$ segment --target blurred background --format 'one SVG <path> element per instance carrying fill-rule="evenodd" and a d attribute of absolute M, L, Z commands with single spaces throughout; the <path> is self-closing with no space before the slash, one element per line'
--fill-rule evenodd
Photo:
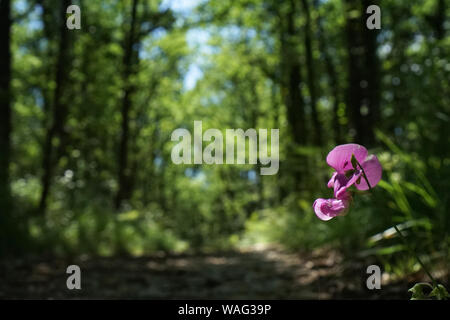
<path fill-rule="evenodd" d="M 416 281 L 430 281 L 391 227 L 396 223 L 439 281 L 449 284 L 450 101 L 450 6 L 447 0 L 370 1 L 366 0 L 101 0 L 0 0 L 0 298 L 294 298 L 317 299 L 344 298 L 410 298 L 407 289 Z M 203 128 L 280 128 L 280 171 L 274 176 L 260 176 L 260 165 L 174 165 L 171 160 L 171 132 L 179 127 L 193 131 L 193 120 L 203 120 Z M 324 222 L 316 218 L 311 205 L 317 197 L 330 198 L 333 192 L 325 186 L 332 172 L 325 162 L 327 153 L 338 144 L 353 142 L 362 144 L 379 157 L 384 169 L 382 182 L 369 194 L 358 195 L 348 215 Z M 382 290 L 366 289 L 366 267 L 377 263 L 382 269 Z M 66 289 L 67 265 L 78 264 L 82 271 L 82 291 Z M 73 3 L 81 7 L 81 30 L 68 30 L 66 8 Z M 381 7 L 381 30 L 368 30 L 366 8 L 373 3 Z"/>

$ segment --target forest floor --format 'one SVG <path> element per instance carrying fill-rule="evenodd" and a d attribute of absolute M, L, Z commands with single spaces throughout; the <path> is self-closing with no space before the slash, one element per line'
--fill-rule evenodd
<path fill-rule="evenodd" d="M 72 261 L 53 259 L 32 258 L 11 260 L 0 262 L 0 299 L 7 299 L 138 299 L 409 299 L 407 290 L 410 285 L 409 281 L 385 285 L 383 282 L 381 290 L 367 290 L 366 285 L 366 269 L 369 264 L 362 262 L 345 262 L 339 254 L 330 250 L 318 250 L 308 254 L 303 254 L 288 252 L 275 246 L 256 246 L 226 253 L 200 254 L 165 254 L 134 258 L 130 257 L 93 258 L 81 257 Z M 65 270 L 69 264 L 79 265 L 81 269 L 81 290 L 68 290 L 66 286 L 67 275 Z"/>

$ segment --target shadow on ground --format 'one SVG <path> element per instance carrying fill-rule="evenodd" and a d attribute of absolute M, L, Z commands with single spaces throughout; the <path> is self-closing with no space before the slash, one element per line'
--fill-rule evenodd
<path fill-rule="evenodd" d="M 87 299 L 91 298 L 112 299 L 408 299 L 408 283 L 399 283 L 387 286 L 383 285 L 381 290 L 367 290 L 366 285 L 366 265 L 360 262 L 344 263 L 337 253 L 330 251 L 318 251 L 307 256 L 296 253 L 290 253 L 275 247 L 253 247 L 249 249 L 218 254 L 190 255 L 186 254 L 174 255 L 159 255 L 135 258 L 128 257 L 116 258 L 81 258 L 73 261 L 32 259 L 9 260 L 0 263 L 0 298 L 5 299 Z M 66 267 L 71 264 L 78 264 L 81 269 L 81 290 L 68 290 L 66 286 Z"/>

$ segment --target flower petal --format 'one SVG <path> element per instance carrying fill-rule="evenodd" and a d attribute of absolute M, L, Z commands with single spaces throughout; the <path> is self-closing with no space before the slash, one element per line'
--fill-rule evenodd
<path fill-rule="evenodd" d="M 328 188 L 333 188 L 334 186 L 334 182 L 336 177 L 338 173 L 336 172 L 334 172 L 327 185 Z"/>
<path fill-rule="evenodd" d="M 379 161 L 375 155 L 370 155 L 365 161 L 360 164 L 363 168 L 371 187 L 376 186 L 381 179 L 382 175 L 382 167 Z M 361 176 L 360 183 L 354 185 L 360 190 L 368 190 L 369 188 L 363 176 Z"/>
<path fill-rule="evenodd" d="M 334 197 L 340 200 L 346 200 L 350 198 L 350 193 L 346 190 L 350 187 L 359 179 L 362 173 L 361 170 L 355 170 L 354 174 L 349 178 L 348 178 L 343 174 L 338 174 L 335 179 L 334 184 Z"/>
<path fill-rule="evenodd" d="M 339 215 L 345 214 L 349 206 L 349 200 L 328 199 L 324 199 L 320 198 L 314 202 L 313 207 L 316 214 L 318 218 L 324 221 L 327 221 Z"/>
<path fill-rule="evenodd" d="M 337 146 L 332 150 L 330 152 L 327 157 L 327 161 L 328 165 L 334 168 L 338 173 L 342 173 L 353 168 L 351 162 L 352 153 L 360 164 L 367 158 L 368 152 L 366 148 L 360 145 L 356 144 L 345 144 Z"/>

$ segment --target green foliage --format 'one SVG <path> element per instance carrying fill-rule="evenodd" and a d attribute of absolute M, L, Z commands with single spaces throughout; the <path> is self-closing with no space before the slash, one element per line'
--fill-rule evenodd
<path fill-rule="evenodd" d="M 408 290 L 408 291 L 412 293 L 411 300 L 429 300 L 433 299 L 440 300 L 446 300 L 450 298 L 450 296 L 446 289 L 443 285 L 439 284 L 434 287 L 428 283 L 418 283 Z M 429 291 L 428 293 L 424 292 L 425 288 Z"/>
<path fill-rule="evenodd" d="M 82 1 L 82 29 L 71 32 L 66 77 L 61 94 L 67 113 L 59 133 L 52 141 L 55 158 L 51 168 L 50 190 L 45 214 L 37 213 L 46 169 L 43 164 L 45 140 L 57 112 L 54 105 L 60 47 L 58 6 L 42 6 L 31 1 L 14 1 L 13 15 L 17 15 L 30 5 L 37 7 L 21 19 L 14 20 L 11 39 L 12 61 L 13 123 L 11 132 L 12 160 L 9 167 L 14 209 L 7 226 L 0 227 L 13 230 L 9 241 L 22 249 L 19 253 L 49 252 L 64 255 L 90 254 L 97 255 L 129 254 L 142 255 L 157 251 L 216 250 L 262 242 L 277 242 L 293 250 L 311 250 L 323 246 L 337 248 L 349 256 L 374 257 L 383 263 L 387 271 L 400 277 L 418 271 L 418 266 L 391 228 L 394 223 L 403 230 L 409 243 L 432 266 L 441 269 L 449 259 L 450 125 L 449 75 L 450 37 L 440 36 L 435 1 L 391 1 L 383 4 L 383 22 L 372 51 L 363 49 L 365 64 L 374 53 L 373 65 L 364 65 L 357 71 L 350 69 L 354 48 L 349 48 L 349 39 L 365 39 L 367 35 L 348 28 L 349 19 L 361 17 L 357 1 L 309 1 L 311 21 L 311 53 L 305 44 L 306 15 L 299 2 L 270 0 L 200 1 L 186 12 L 166 9 L 161 1 L 138 1 L 136 42 L 131 49 L 130 62 L 125 64 L 131 24 L 131 0 Z M 252 128 L 280 128 L 280 172 L 274 176 L 259 176 L 260 165 L 174 165 L 171 160 L 171 133 L 178 128 L 192 129 L 194 120 L 203 120 L 203 129 Z M 366 133 L 375 137 L 368 145 L 384 166 L 383 180 L 370 192 L 359 193 L 348 215 L 326 222 L 318 221 L 312 209 L 313 201 L 319 197 L 330 198 L 333 191 L 325 187 L 331 172 L 325 162 L 327 153 L 337 144 L 363 141 L 359 119 L 378 130 Z M 378 71 L 376 87 L 365 88 L 365 81 L 355 83 L 353 77 L 356 71 L 372 79 L 369 69 Z M 379 103 L 364 117 L 368 91 L 373 89 Z M 347 95 L 350 87 L 356 88 L 363 98 L 355 108 Z M 125 183 L 119 179 L 121 153 L 126 153 Z M 121 186 L 126 196 L 117 208 L 112 204 Z M 125 151 L 119 148 L 125 130 L 129 134 Z M 298 139 L 293 129 L 297 125 L 305 133 Z M 311 87 L 307 66 L 316 73 Z M 412 296 L 422 297 L 421 287 L 416 287 Z M 129 111 L 124 113 L 125 97 L 129 97 Z M 436 288 L 433 296 L 444 297 L 443 293 Z M 312 56 L 311 67 L 306 64 L 308 53 Z M 318 131 L 322 136 L 322 144 L 315 140 Z"/>

